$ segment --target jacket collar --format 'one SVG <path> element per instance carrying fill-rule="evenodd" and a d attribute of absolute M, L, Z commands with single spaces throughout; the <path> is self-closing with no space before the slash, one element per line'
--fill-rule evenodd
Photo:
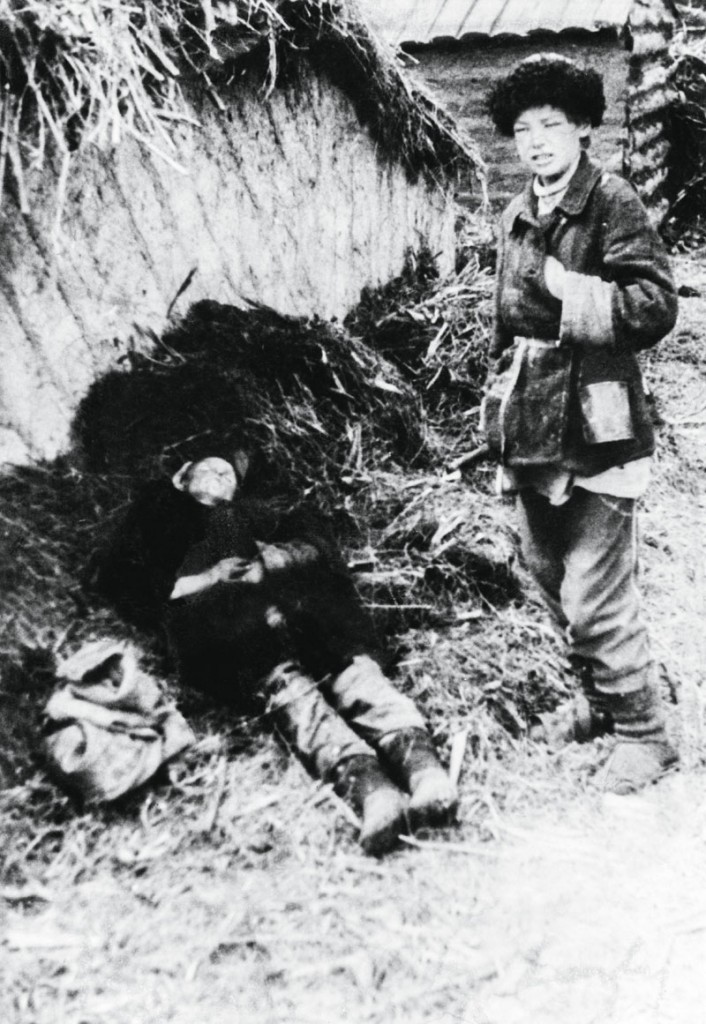
<path fill-rule="evenodd" d="M 576 170 L 569 184 L 565 194 L 555 208 L 568 216 L 576 216 L 582 212 L 594 187 L 602 174 L 602 170 L 590 160 L 587 154 L 583 152 Z M 514 215 L 512 227 L 518 218 L 536 226 L 537 222 L 531 179 L 519 198 L 519 203 Z"/>

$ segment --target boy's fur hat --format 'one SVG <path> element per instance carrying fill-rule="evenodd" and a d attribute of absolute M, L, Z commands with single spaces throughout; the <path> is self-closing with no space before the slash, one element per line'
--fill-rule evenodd
<path fill-rule="evenodd" d="M 511 137 L 516 119 L 527 109 L 547 105 L 561 109 L 574 123 L 587 122 L 594 128 L 601 124 L 605 108 L 605 99 L 601 74 L 592 69 L 582 67 L 570 58 L 554 53 L 539 53 L 524 59 L 506 76 L 498 81 L 491 89 L 488 98 L 488 109 L 495 126 L 501 134 Z"/>

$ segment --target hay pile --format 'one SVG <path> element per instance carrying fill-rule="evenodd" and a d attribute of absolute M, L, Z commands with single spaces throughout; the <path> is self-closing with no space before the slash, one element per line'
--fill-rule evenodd
<path fill-rule="evenodd" d="M 482 266 L 477 252 L 472 250 L 463 255 L 460 268 L 448 281 L 437 283 L 428 254 L 417 257 L 416 265 L 391 285 L 372 295 L 364 293 L 360 305 L 347 323 L 396 365 L 422 396 L 431 423 L 443 436 L 447 459 L 455 449 L 462 450 L 475 444 L 481 387 L 487 371 L 487 340 L 491 324 L 490 294 L 493 286 L 488 268 Z M 423 292 L 409 283 L 409 275 L 413 269 L 413 280 L 426 282 Z"/>
<path fill-rule="evenodd" d="M 46 467 L 15 470 L 0 481 L 7 575 L 2 597 L 2 623 L 6 650 L 26 644 L 44 646 L 43 634 L 51 623 L 57 635 L 69 624 L 81 634 L 77 619 L 87 613 L 87 599 L 81 584 L 92 555 L 141 484 L 147 479 L 172 474 L 185 460 L 215 453 L 229 458 L 238 447 L 255 453 L 252 475 L 263 498 L 276 493 L 282 502 L 310 501 L 330 515 L 341 533 L 355 531 L 355 516 L 348 512 L 352 496 L 374 467 L 411 465 L 430 457 L 422 405 L 397 370 L 368 347 L 331 325 L 282 317 L 267 309 L 243 310 L 206 303 L 197 306 L 173 333 L 157 342 L 152 356 L 135 354 L 129 367 L 111 372 L 95 384 L 76 413 L 74 453 Z"/>
<path fill-rule="evenodd" d="M 107 633 L 136 638 L 130 629 L 90 594 L 91 560 L 144 480 L 174 473 L 184 461 L 213 453 L 228 457 L 239 447 L 251 451 L 250 494 L 288 509 L 313 506 L 330 518 L 380 630 L 392 638 L 398 661 L 410 648 L 409 630 L 451 627 L 456 621 L 478 621 L 478 659 L 482 662 L 484 614 L 521 597 L 508 538 L 494 522 L 486 501 L 456 474 L 443 474 L 461 444 L 473 443 L 490 301 L 489 278 L 471 261 L 450 280 L 438 282 L 429 257 L 420 257 L 388 290 L 367 297 L 346 326 L 282 316 L 264 307 L 241 308 L 199 302 L 176 328 L 156 342 L 150 355 L 134 352 L 129 365 L 98 380 L 77 412 L 73 453 L 49 466 L 17 469 L 0 481 L 7 584 L 0 599 L 0 638 L 3 679 L 14 678 L 13 691 L 35 695 L 46 682 L 46 670 L 36 674 L 41 659 L 71 650 L 83 639 Z M 155 641 L 140 637 L 158 671 L 169 670 Z M 449 699 L 439 678 L 438 718 Z M 520 663 L 507 677 L 508 686 L 526 674 Z M 489 671 L 479 677 L 483 686 L 494 682 Z"/>
<path fill-rule="evenodd" d="M 152 355 L 133 354 L 129 373 L 113 371 L 96 384 L 79 409 L 74 433 L 89 471 L 127 474 L 137 478 L 171 472 L 186 460 L 213 453 L 228 457 L 239 447 L 258 454 L 256 470 L 260 492 L 306 493 L 328 513 L 343 508 L 342 492 L 354 486 L 357 478 L 392 461 L 399 466 L 428 461 L 430 452 L 422 403 L 399 371 L 368 345 L 331 323 L 281 315 L 264 306 L 241 308 L 205 301 L 195 305 L 181 324 L 159 341 Z"/>

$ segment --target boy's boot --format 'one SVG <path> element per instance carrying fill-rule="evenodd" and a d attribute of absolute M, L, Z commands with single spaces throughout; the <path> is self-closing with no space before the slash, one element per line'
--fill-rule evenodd
<path fill-rule="evenodd" d="M 365 853 L 379 856 L 391 850 L 398 842 L 399 835 L 407 832 L 407 798 L 390 780 L 384 773 L 375 755 L 357 754 L 345 760 L 334 768 L 333 782 L 335 792 L 350 804 L 361 820 L 360 843 Z"/>
<path fill-rule="evenodd" d="M 553 712 L 538 715 L 529 732 L 530 739 L 541 742 L 546 742 L 551 748 L 558 748 L 572 742 L 585 743 L 599 737 L 613 732 L 614 724 L 610 711 L 608 697 L 596 689 L 591 662 L 574 656 L 571 660 L 572 671 L 579 683 L 581 691 L 568 700 L 559 705 Z"/>
<path fill-rule="evenodd" d="M 669 740 L 665 728 L 665 713 L 657 682 L 651 666 L 645 673 L 645 684 L 639 689 L 626 693 L 605 694 L 609 702 L 616 743 L 606 762 L 598 774 L 596 780 L 602 791 L 623 794 L 635 792 L 654 782 L 678 761 L 678 753 Z"/>
<path fill-rule="evenodd" d="M 435 826 L 449 824 L 455 819 L 458 807 L 458 796 L 456 788 L 438 760 L 431 738 L 424 729 L 412 728 L 387 734 L 379 743 L 380 755 L 389 766 L 392 777 L 411 794 L 409 808 L 410 824 L 413 829 L 425 826 Z"/>

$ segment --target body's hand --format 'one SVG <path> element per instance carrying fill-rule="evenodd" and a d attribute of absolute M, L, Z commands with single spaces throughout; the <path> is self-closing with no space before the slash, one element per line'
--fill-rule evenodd
<path fill-rule="evenodd" d="M 213 567 L 213 571 L 219 581 L 229 581 L 242 579 L 252 565 L 252 560 L 236 556 L 232 556 L 221 560 Z"/>
<path fill-rule="evenodd" d="M 217 575 L 218 580 L 226 582 L 260 583 L 264 576 L 264 567 L 261 558 L 247 559 L 234 556 L 223 559 L 212 569 Z"/>
<path fill-rule="evenodd" d="M 265 569 L 262 561 L 259 557 L 248 564 L 247 568 L 239 576 L 235 577 L 240 582 L 252 584 L 260 583 L 263 579 L 265 574 Z"/>
<path fill-rule="evenodd" d="M 547 256 L 544 265 L 544 270 L 546 287 L 553 296 L 562 301 L 564 296 L 565 269 L 562 263 L 553 256 Z"/>
<path fill-rule="evenodd" d="M 220 582 L 240 582 L 254 584 L 261 582 L 264 577 L 264 565 L 259 557 L 252 560 L 234 556 L 223 559 L 210 568 L 198 574 L 183 576 L 178 579 L 170 595 L 172 600 L 193 594 L 209 588 Z"/>
<path fill-rule="evenodd" d="M 197 593 L 213 585 L 218 581 L 214 576 L 213 569 L 200 574 L 178 577 L 169 598 L 171 601 Z"/>

